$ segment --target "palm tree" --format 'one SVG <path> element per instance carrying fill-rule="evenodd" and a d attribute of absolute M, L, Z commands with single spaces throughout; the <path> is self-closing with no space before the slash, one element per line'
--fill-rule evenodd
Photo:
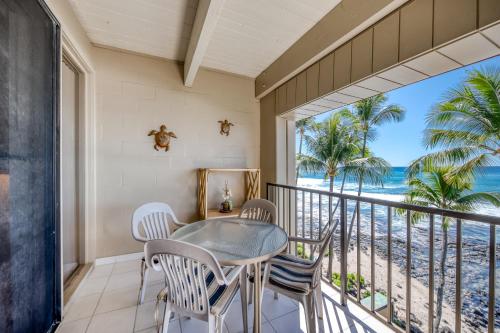
<path fill-rule="evenodd" d="M 334 180 L 337 175 L 343 175 L 342 185 L 340 191 L 342 192 L 347 177 L 352 177 L 357 180 L 362 174 L 373 183 L 378 184 L 382 184 L 383 180 L 388 173 L 389 169 L 388 163 L 383 159 L 372 156 L 367 156 L 359 159 L 360 150 L 359 137 L 356 131 L 350 126 L 346 126 L 344 117 L 342 112 L 338 112 L 333 114 L 327 119 L 320 123 L 316 123 L 310 130 L 311 134 L 305 137 L 306 144 L 308 148 L 308 155 L 299 155 L 299 162 L 298 166 L 309 172 L 324 172 L 325 179 L 329 179 L 329 186 L 330 192 L 333 192 L 334 186 Z M 328 271 L 331 271 L 333 254 L 329 260 L 328 267 Z M 339 200 L 337 206 L 332 212 L 332 217 L 338 206 Z M 329 208 L 331 205 L 331 196 L 329 199 Z M 338 226 L 338 220 L 334 228 Z"/>
<path fill-rule="evenodd" d="M 390 122 L 400 122 L 404 119 L 405 111 L 403 108 L 395 104 L 386 105 L 387 98 L 383 93 L 375 96 L 367 98 L 354 104 L 354 108 L 351 110 L 345 109 L 342 113 L 345 118 L 350 120 L 350 121 L 360 137 L 361 143 L 360 158 L 366 158 L 368 151 L 367 147 L 368 141 L 373 141 L 376 137 L 376 128 Z M 363 174 L 360 174 L 358 188 L 358 196 L 361 194 L 363 182 Z"/>
<path fill-rule="evenodd" d="M 314 119 L 310 117 L 311 118 L 305 118 L 297 121 L 296 124 L 296 130 L 300 137 L 298 153 L 298 157 L 300 157 L 302 153 L 302 149 L 303 141 L 305 135 L 308 130 L 310 129 L 314 122 Z M 299 177 L 299 166 L 297 166 L 296 169 L 296 185 Z"/>
<path fill-rule="evenodd" d="M 299 155 L 299 160 L 298 167 L 308 172 L 324 172 L 326 179 L 329 179 L 330 185 L 330 191 L 333 191 L 335 177 L 341 172 L 341 168 L 345 162 L 351 159 L 357 151 L 358 148 L 348 130 L 342 123 L 341 118 L 338 114 L 332 114 L 331 117 L 320 123 L 313 124 L 310 128 L 310 135 L 305 137 L 305 141 L 308 148 L 308 153 Z"/>
<path fill-rule="evenodd" d="M 354 108 L 351 110 L 346 109 L 342 111 L 342 115 L 351 122 L 353 127 L 360 137 L 361 143 L 360 158 L 368 158 L 368 150 L 367 146 L 368 142 L 374 140 L 377 134 L 376 129 L 384 124 L 391 122 L 401 122 L 404 118 L 406 111 L 401 107 L 395 104 L 386 104 L 387 98 L 383 93 L 375 96 L 367 98 L 354 104 Z M 363 171 L 358 174 L 358 191 L 357 196 L 361 195 L 363 183 L 368 179 L 367 175 Z M 356 208 L 353 214 L 348 235 L 348 243 L 350 241 L 356 216 L 359 212 Z"/>
<path fill-rule="evenodd" d="M 329 179 L 330 191 L 333 192 L 334 186 L 334 181 L 336 176 L 343 175 L 343 184 L 344 184 L 346 177 L 351 177 L 358 180 L 363 173 L 369 181 L 376 184 L 382 184 L 384 177 L 388 174 L 389 167 L 386 161 L 380 158 L 366 154 L 366 157 L 359 158 L 360 151 L 359 138 L 355 131 L 348 125 L 345 124 L 342 112 L 338 112 L 333 114 L 327 119 L 320 123 L 314 124 L 310 130 L 310 135 L 305 136 L 305 141 L 308 148 L 308 154 L 303 154 L 299 156 L 299 167 L 309 172 L 324 172 L 326 180 Z M 344 189 L 342 184 L 341 191 Z"/>
<path fill-rule="evenodd" d="M 481 171 L 481 167 L 490 165 L 500 161 L 500 67 L 477 70 L 471 71 L 463 84 L 457 88 L 449 90 L 444 101 L 436 105 L 427 116 L 426 120 L 427 124 L 424 141 L 427 148 L 441 148 L 441 150 L 424 156 L 414 161 L 410 167 L 410 173 L 417 174 L 422 167 L 428 167 L 432 164 L 458 166 L 446 177 L 453 178 L 453 174 L 460 174 L 466 172 L 476 173 Z"/>
<path fill-rule="evenodd" d="M 415 175 L 410 175 L 408 182 L 409 188 L 405 196 L 404 202 L 425 207 L 432 207 L 467 212 L 471 212 L 479 204 L 490 203 L 496 206 L 500 206 L 500 194 L 484 192 L 472 193 L 473 177 L 472 173 L 460 171 L 458 174 L 454 167 L 448 166 L 432 166 L 423 170 L 424 172 L 420 178 Z M 439 271 L 438 275 L 439 279 L 437 287 L 437 301 L 436 316 L 434 332 L 439 332 L 439 328 L 442 316 L 442 309 L 444 294 L 446 270 L 446 264 L 449 244 L 448 235 L 450 224 L 450 218 L 442 216 L 441 223 L 443 238 L 439 262 Z M 425 214 L 413 212 L 411 214 L 412 223 L 415 224 L 424 218 Z M 461 175 L 452 181 L 446 176 L 451 173 Z M 398 213 L 403 214 L 404 212 L 398 209 Z"/>

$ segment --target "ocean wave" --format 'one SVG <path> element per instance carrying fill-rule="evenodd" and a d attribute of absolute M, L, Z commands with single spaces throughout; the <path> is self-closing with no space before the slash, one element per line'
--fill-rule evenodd
<path fill-rule="evenodd" d="M 401 202 L 404 198 L 404 194 L 390 193 L 392 189 L 401 189 L 403 193 L 407 188 L 405 184 L 401 184 L 399 185 L 391 185 L 382 187 L 378 186 L 368 185 L 369 186 L 364 185 L 364 189 L 368 191 L 362 191 L 362 196 L 396 202 Z M 297 184 L 300 187 L 310 188 L 320 190 L 329 191 L 329 182 L 323 179 L 313 178 L 299 178 Z M 500 216 L 500 208 L 490 204 L 484 204 L 478 206 L 474 212 L 476 214 L 495 216 Z M 343 193 L 351 195 L 357 195 L 357 189 L 358 185 L 353 183 L 346 183 L 344 187 Z M 339 186 L 335 186 L 334 192 L 339 192 Z M 371 190 L 376 190 L 376 192 L 367 192 Z"/>

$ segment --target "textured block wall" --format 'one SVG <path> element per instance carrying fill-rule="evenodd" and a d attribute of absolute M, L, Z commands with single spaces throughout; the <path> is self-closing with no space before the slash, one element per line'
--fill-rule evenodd
<path fill-rule="evenodd" d="M 199 72 L 193 88 L 185 88 L 182 84 L 182 67 L 175 63 L 102 49 L 94 48 L 94 57 L 96 75 L 97 119 L 96 129 L 97 171 L 97 258 L 142 251 L 142 245 L 132 239 L 130 229 L 131 216 L 135 208 L 148 201 L 163 201 L 171 205 L 181 221 L 192 221 L 196 219 L 196 167 L 227 168 L 259 167 L 259 103 L 254 97 L 253 80 L 205 70 Z M 242 200 L 243 192 L 239 185 L 243 185 L 243 177 L 223 175 L 209 178 L 209 206 L 215 206 L 220 200 L 224 180 L 228 178 L 237 202 Z M 179 139 L 173 139 L 169 152 L 153 150 L 153 139 L 147 136 L 148 131 L 157 128 L 164 123 Z M 220 135 L 218 121 L 226 118 L 234 124 L 229 137 Z"/>

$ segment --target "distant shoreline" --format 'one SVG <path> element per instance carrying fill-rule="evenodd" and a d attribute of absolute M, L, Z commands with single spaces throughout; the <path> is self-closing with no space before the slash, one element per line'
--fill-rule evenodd
<path fill-rule="evenodd" d="M 391 173 L 384 182 L 384 186 L 365 184 L 363 185 L 362 196 L 373 197 L 393 201 L 401 201 L 408 188 L 406 182 L 405 167 L 392 167 Z M 473 191 L 482 192 L 500 192 L 500 166 L 483 167 L 483 172 L 477 177 Z M 329 191 L 329 181 L 324 179 L 323 174 L 306 174 L 300 176 L 298 180 L 298 186 L 308 188 L 312 188 L 322 190 Z M 492 205 L 484 205 L 478 208 L 477 213 L 495 216 L 500 216 L 500 210 Z M 344 193 L 357 195 L 358 183 L 354 181 L 347 180 L 344 187 Z M 342 177 L 336 177 L 334 185 L 334 192 L 340 192 Z"/>

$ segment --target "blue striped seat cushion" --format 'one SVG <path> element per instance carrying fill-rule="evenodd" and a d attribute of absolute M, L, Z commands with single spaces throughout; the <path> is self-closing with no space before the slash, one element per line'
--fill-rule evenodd
<path fill-rule="evenodd" d="M 216 280 L 214 273 L 210 271 L 206 276 L 205 280 L 207 288 L 207 292 L 209 296 L 209 302 L 211 309 L 214 314 L 222 314 L 226 312 L 230 304 L 238 289 L 239 281 L 237 278 L 231 285 L 219 285 Z M 233 267 L 224 267 L 223 271 L 226 276 L 235 268 Z"/>
<path fill-rule="evenodd" d="M 278 263 L 273 263 L 270 270 L 269 283 L 294 292 L 307 293 L 312 287 L 313 277 L 313 273 L 307 273 L 297 270 L 295 270 L 291 267 L 285 266 Z M 282 254 L 273 258 L 286 262 L 291 262 L 301 264 L 305 267 L 309 267 L 315 263 L 311 260 L 299 258 L 292 255 Z"/>
<path fill-rule="evenodd" d="M 223 314 L 227 311 L 231 302 L 239 288 L 239 279 L 235 279 L 230 285 L 219 285 L 215 279 L 215 275 L 212 271 L 208 271 L 205 266 L 204 270 L 205 272 L 205 282 L 211 311 L 214 315 Z M 226 267 L 222 268 L 224 275 L 228 276 L 235 267 Z M 191 293 L 191 301 L 195 303 L 195 296 Z M 195 268 L 194 273 L 197 277 L 199 271 Z M 191 283 L 191 279 L 188 274 L 187 279 L 188 283 Z M 200 288 L 198 291 L 199 296 L 203 295 Z M 184 284 L 182 284 L 182 288 L 184 288 Z M 203 310 L 202 305 L 200 310 Z"/>

